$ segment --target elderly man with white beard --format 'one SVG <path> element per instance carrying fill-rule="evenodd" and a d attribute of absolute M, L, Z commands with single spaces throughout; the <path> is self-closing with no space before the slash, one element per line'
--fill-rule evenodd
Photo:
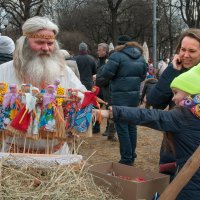
<path fill-rule="evenodd" d="M 0 82 L 5 82 L 10 85 L 11 84 L 16 84 L 19 86 L 24 83 L 28 83 L 41 89 L 44 89 L 48 84 L 52 84 L 56 80 L 60 79 L 60 85 L 66 89 L 69 88 L 78 89 L 82 91 L 86 91 L 85 86 L 81 84 L 80 80 L 76 76 L 70 68 L 66 66 L 65 62 L 60 53 L 60 49 L 57 41 L 56 36 L 59 30 L 57 25 L 50 21 L 48 18 L 36 16 L 27 20 L 22 27 L 23 35 L 17 40 L 16 47 L 13 57 L 13 61 L 10 61 L 1 65 L 0 66 L 1 71 L 0 76 Z M 57 147 L 59 146 L 58 150 L 53 153 L 57 154 L 65 154 L 69 153 L 67 144 L 61 144 L 58 141 L 53 145 Z M 40 149 L 44 149 L 45 141 L 40 140 L 35 142 L 35 148 Z M 10 142 L 12 138 L 8 138 L 4 142 L 2 151 L 6 152 L 9 150 L 8 139 Z M 24 145 L 24 139 L 16 139 L 15 143 L 18 145 Z M 28 139 L 25 143 L 28 144 Z"/>

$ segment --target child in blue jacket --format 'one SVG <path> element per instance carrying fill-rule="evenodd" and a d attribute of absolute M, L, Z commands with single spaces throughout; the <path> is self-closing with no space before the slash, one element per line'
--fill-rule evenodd
<path fill-rule="evenodd" d="M 106 110 L 100 110 L 103 117 L 107 117 L 113 118 L 114 122 L 125 121 L 131 124 L 137 125 L 141 125 L 145 126 L 161 131 L 170 132 L 173 138 L 173 145 L 174 143 L 176 161 L 178 170 L 180 170 L 186 162 L 191 156 L 200 144 L 200 64 L 180 75 L 173 80 L 170 86 L 173 92 L 173 99 L 172 99 L 177 106 L 174 109 L 167 111 L 152 109 L 151 110 L 147 109 L 119 106 L 112 106 L 110 111 Z M 200 200 L 200 170 L 198 170 L 185 187 L 184 187 L 176 199 L 181 200 L 190 200 L 188 199 L 196 200 Z M 94 111 L 94 114 L 96 114 L 100 111 Z"/>

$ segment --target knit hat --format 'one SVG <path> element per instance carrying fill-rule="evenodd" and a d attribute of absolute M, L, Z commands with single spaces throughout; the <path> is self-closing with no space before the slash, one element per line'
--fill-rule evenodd
<path fill-rule="evenodd" d="M 122 45 L 128 42 L 132 41 L 132 38 L 127 35 L 122 35 L 120 36 L 119 36 L 117 41 L 118 45 Z"/>
<path fill-rule="evenodd" d="M 195 94 L 199 94 L 200 92 L 200 86 L 199 88 L 200 82 L 200 64 L 198 64 L 198 65 L 192 68 L 188 71 L 184 73 L 183 73 L 177 77 L 173 80 L 170 86 L 172 88 L 176 88 L 188 93 L 192 95 Z"/>
<path fill-rule="evenodd" d="M 88 49 L 88 47 L 86 43 L 82 42 L 79 44 L 79 51 L 87 51 Z"/>
<path fill-rule="evenodd" d="M 0 36 L 0 53 L 5 54 L 11 54 L 13 53 L 15 49 L 15 45 L 13 41 L 10 37 L 6 36 Z"/>

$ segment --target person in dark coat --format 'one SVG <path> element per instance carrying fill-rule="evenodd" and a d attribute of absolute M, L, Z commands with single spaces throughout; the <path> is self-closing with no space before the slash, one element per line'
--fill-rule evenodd
<path fill-rule="evenodd" d="M 96 85 L 100 87 L 102 92 L 101 97 L 103 99 L 108 102 L 110 101 L 110 98 L 108 85 L 103 87 L 102 86 L 97 83 L 99 83 L 98 80 L 99 76 L 98 78 L 98 71 L 100 71 L 102 67 L 102 66 L 106 64 L 108 60 L 109 51 L 109 47 L 108 44 L 104 43 L 99 43 L 101 44 L 98 44 L 97 54 L 98 58 L 97 67 L 96 81 Z"/>
<path fill-rule="evenodd" d="M 165 109 L 168 105 L 170 110 L 174 105 L 172 100 L 173 94 L 170 85 L 174 78 L 196 65 L 200 62 L 200 29 L 192 29 L 187 30 L 183 32 L 179 39 L 179 41 L 176 49 L 176 53 L 172 62 L 168 66 L 162 74 L 159 79 L 157 83 L 153 86 L 149 92 L 146 97 L 148 103 L 154 108 L 161 109 Z M 160 164 L 164 164 L 173 163 L 175 159 L 172 153 L 173 151 L 170 146 L 172 146 L 168 142 L 169 136 L 170 138 L 170 133 L 163 135 L 163 141 L 161 146 L 160 155 Z M 168 171 L 167 174 L 174 175 L 174 169 L 169 173 Z M 163 170 L 162 173 L 166 173 Z"/>
<path fill-rule="evenodd" d="M 79 44 L 79 55 L 74 57 L 77 63 L 78 69 L 79 70 L 81 83 L 88 89 L 86 90 L 91 90 L 93 85 L 93 75 L 97 73 L 96 72 L 97 66 L 94 58 L 90 55 L 88 55 L 88 47 L 86 43 L 83 42 Z"/>
<path fill-rule="evenodd" d="M 6 36 L 1 36 L 0 34 L 0 64 L 2 64 L 9 61 L 13 60 L 13 53 L 15 49 L 15 45 L 13 40 L 10 37 Z"/>
<path fill-rule="evenodd" d="M 200 64 L 186 72 L 177 77 L 172 81 L 171 86 L 174 95 L 173 99 L 172 99 L 177 106 L 171 110 L 165 111 L 157 109 L 151 109 L 133 108 L 121 106 L 112 106 L 111 111 L 105 110 L 101 110 L 102 117 L 109 117 L 113 118 L 116 123 L 124 122 L 135 125 L 141 125 L 145 126 L 161 131 L 171 132 L 173 137 L 173 142 L 175 150 L 175 156 L 177 168 L 177 171 L 180 171 L 183 166 L 192 155 L 199 146 L 200 144 L 200 86 Z M 200 169 L 199 169 L 178 195 L 177 200 L 190 200 L 188 199 L 196 200 L 200 200 Z M 99 111 L 94 110 L 94 114 L 98 115 Z"/>
<path fill-rule="evenodd" d="M 103 85 L 107 85 L 109 82 L 110 96 L 111 100 L 110 104 L 113 105 L 127 106 L 132 107 L 136 107 L 139 105 L 140 89 L 141 82 L 145 79 L 147 70 L 147 65 L 142 54 L 143 52 L 142 48 L 137 42 L 133 42 L 129 40 L 124 44 L 117 46 L 114 53 L 111 54 L 109 58 L 107 63 L 103 66 L 102 71 L 98 73 L 99 77 L 99 84 Z M 123 164 L 129 165 L 133 165 L 136 155 L 135 151 L 136 147 L 137 139 L 137 130 L 135 125 L 131 125 L 125 122 L 115 123 L 115 125 L 120 145 L 120 152 L 121 158 L 119 162 Z M 123 39 L 127 37 L 121 37 L 118 39 Z"/>
<path fill-rule="evenodd" d="M 109 82 L 108 85 L 101 85 L 101 76 L 99 76 L 99 74 L 103 68 L 103 66 L 107 63 L 108 59 L 109 52 L 109 48 L 108 44 L 104 43 L 100 43 L 99 45 L 98 43 L 98 48 L 97 52 L 98 58 L 97 68 L 96 81 L 96 85 L 100 87 L 102 94 L 102 98 L 100 95 L 100 99 L 101 98 L 108 103 L 107 107 L 107 109 L 110 104 L 110 99 Z M 105 133 L 104 131 L 103 136 L 107 136 L 108 140 L 114 141 L 116 140 L 115 135 L 116 130 L 114 124 L 114 122 L 110 120 L 107 120 L 107 123 Z M 96 123 L 95 124 L 96 126 Z"/>

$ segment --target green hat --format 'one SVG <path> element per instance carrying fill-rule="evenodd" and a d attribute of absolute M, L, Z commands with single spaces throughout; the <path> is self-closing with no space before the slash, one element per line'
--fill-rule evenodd
<path fill-rule="evenodd" d="M 195 94 L 199 94 L 200 92 L 200 64 L 198 64 L 198 65 L 192 68 L 188 71 L 184 73 L 183 73 L 177 77 L 173 80 L 170 86 L 172 88 L 176 88 L 188 93 L 192 95 Z"/>

